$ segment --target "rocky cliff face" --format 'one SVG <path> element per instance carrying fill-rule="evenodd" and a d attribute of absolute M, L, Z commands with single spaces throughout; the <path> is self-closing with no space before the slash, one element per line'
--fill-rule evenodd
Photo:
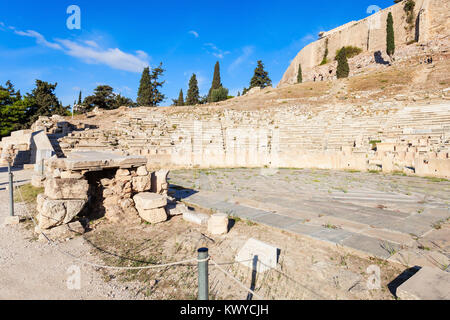
<path fill-rule="evenodd" d="M 401 47 L 413 41 L 425 43 L 437 37 L 442 38 L 448 37 L 450 26 L 449 14 L 450 10 L 450 0 L 416 0 L 412 22 L 408 24 L 406 12 L 404 10 L 404 1 L 376 13 L 360 21 L 353 21 L 330 31 L 320 34 L 320 39 L 308 45 L 300 51 L 286 71 L 278 86 L 296 83 L 299 63 L 302 67 L 304 81 L 314 81 L 314 75 L 317 81 L 321 80 L 316 71 L 324 56 L 325 51 L 328 46 L 328 59 L 331 63 L 327 67 L 327 76 L 333 76 L 335 72 L 334 60 L 336 51 L 344 46 L 354 46 L 362 49 L 362 54 L 381 54 L 379 60 L 385 61 L 386 33 L 386 21 L 389 11 L 393 16 L 396 47 Z M 378 63 L 376 58 L 373 63 Z"/>

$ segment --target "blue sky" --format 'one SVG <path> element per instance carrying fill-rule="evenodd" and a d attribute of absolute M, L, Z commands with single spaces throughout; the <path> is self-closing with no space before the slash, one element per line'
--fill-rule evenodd
<path fill-rule="evenodd" d="M 0 0 L 0 83 L 10 80 L 22 93 L 29 92 L 33 88 L 35 79 L 58 83 L 56 93 L 65 105 L 72 104 L 81 90 L 84 96 L 89 95 L 98 84 L 107 84 L 123 95 L 135 99 L 142 70 L 145 65 L 155 66 L 161 62 L 166 70 L 163 79 L 167 81 L 161 91 L 168 97 L 162 105 L 170 105 L 181 89 L 186 94 L 190 76 L 196 72 L 202 96 L 207 93 L 211 84 L 215 61 L 220 61 L 222 82 L 234 95 L 244 87 L 248 87 L 257 60 L 263 61 L 274 85 L 278 83 L 290 62 L 303 47 L 316 39 L 319 31 L 326 31 L 350 21 L 368 17 L 367 8 L 372 5 L 385 8 L 393 4 L 392 0 L 326 1 L 232 1 L 170 1 L 132 0 L 124 1 L 44 0 L 40 1 L 30 0 L 14 1 Z M 65 24 L 70 15 L 65 12 L 70 5 L 77 5 L 81 10 L 81 30 L 69 30 Z"/>

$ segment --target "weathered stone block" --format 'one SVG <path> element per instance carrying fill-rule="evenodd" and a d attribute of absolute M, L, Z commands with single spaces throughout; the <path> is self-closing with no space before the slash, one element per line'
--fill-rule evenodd
<path fill-rule="evenodd" d="M 417 273 L 397 288 L 396 294 L 400 299 L 407 300 L 450 300 L 450 273 L 443 271 L 439 269 L 425 266 L 420 269 Z"/>
<path fill-rule="evenodd" d="M 88 200 L 88 192 L 89 186 L 87 180 L 51 178 L 46 180 L 44 184 L 45 190 L 45 195 L 49 198 L 54 200 L 69 199 L 77 199 Z"/>
<path fill-rule="evenodd" d="M 42 201 L 42 198 L 39 200 L 43 203 L 41 205 L 38 201 L 38 219 L 40 228 L 45 229 L 69 223 L 73 218 L 79 214 L 86 204 L 86 200 L 55 200 L 47 198 Z"/>
<path fill-rule="evenodd" d="M 225 234 L 228 232 L 228 224 L 229 220 L 227 215 L 223 213 L 216 213 L 218 214 L 213 214 L 208 221 L 208 232 L 214 235 L 218 235 Z"/>
<path fill-rule="evenodd" d="M 200 225 L 206 225 L 210 217 L 209 215 L 201 213 L 197 213 L 193 211 L 187 211 L 183 212 L 183 219 L 186 221 L 194 223 Z"/>
<path fill-rule="evenodd" d="M 40 188 L 44 186 L 44 183 L 45 177 L 40 175 L 33 175 L 31 181 L 32 186 L 38 188 Z"/>
<path fill-rule="evenodd" d="M 16 225 L 20 223 L 20 217 L 18 216 L 9 216 L 5 217 L 4 221 L 4 225 Z"/>
<path fill-rule="evenodd" d="M 176 203 L 178 204 L 173 203 L 166 205 L 166 211 L 169 216 L 175 216 L 183 214 L 185 212 L 189 211 L 185 204 L 181 203 Z"/>
<path fill-rule="evenodd" d="M 138 212 L 140 217 L 144 220 L 150 223 L 154 224 L 166 221 L 167 219 L 167 215 L 165 209 L 166 208 L 159 208 L 147 210 L 139 209 L 138 207 Z"/>
<path fill-rule="evenodd" d="M 254 269 L 258 272 L 264 272 L 272 268 L 276 268 L 278 261 L 278 248 L 276 247 L 253 238 L 250 238 L 241 249 L 238 253 L 235 259 L 236 262 L 239 262 L 249 268 Z"/>
<path fill-rule="evenodd" d="M 62 179 L 82 179 L 83 177 L 83 176 L 80 172 L 62 171 L 60 175 Z"/>
<path fill-rule="evenodd" d="M 164 207 L 167 203 L 167 199 L 163 196 L 158 194 L 148 192 L 144 192 L 138 194 L 133 197 L 134 201 L 138 210 L 142 209 L 143 210 L 147 210 Z"/>

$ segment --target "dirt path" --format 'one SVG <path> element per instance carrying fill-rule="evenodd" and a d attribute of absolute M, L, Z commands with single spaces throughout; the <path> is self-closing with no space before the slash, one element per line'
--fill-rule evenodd
<path fill-rule="evenodd" d="M 138 299 L 129 284 L 118 283 L 113 280 L 105 283 L 98 272 L 91 267 L 81 265 L 73 262 L 71 258 L 62 254 L 46 243 L 39 242 L 34 239 L 31 230 L 27 229 L 24 224 L 13 226 L 3 226 L 3 220 L 9 214 L 8 203 L 8 194 L 6 189 L 7 181 L 7 173 L 4 167 L 0 169 L 0 267 L 2 271 L 0 275 L 0 299 L 129 299 Z M 96 261 L 89 253 L 90 247 L 81 237 L 61 244 L 59 248 L 90 261 Z M 68 278 L 74 275 L 67 270 L 74 265 L 80 267 L 80 289 L 70 290 L 67 285 Z M 31 177 L 32 172 L 22 170 L 15 172 L 15 182 L 24 183 Z M 24 206 L 17 205 L 15 209 L 17 215 L 24 215 Z"/>

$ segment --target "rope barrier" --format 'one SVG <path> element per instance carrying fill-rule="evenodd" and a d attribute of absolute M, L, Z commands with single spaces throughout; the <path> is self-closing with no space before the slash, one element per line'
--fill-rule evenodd
<path fill-rule="evenodd" d="M 32 215 L 29 211 L 26 203 L 21 192 L 20 188 L 16 187 L 17 190 L 24 205 L 26 213 L 32 221 L 34 225 L 38 228 L 40 234 L 42 234 L 44 238 L 48 241 L 48 244 L 53 246 L 56 250 L 65 255 L 83 264 L 92 266 L 93 267 L 103 269 L 129 270 L 138 270 L 149 269 L 162 268 L 189 263 L 196 262 L 201 262 L 208 261 L 210 258 L 201 260 L 195 258 L 189 259 L 176 262 L 154 265 L 137 267 L 124 267 L 103 265 L 90 262 L 84 260 L 76 256 L 57 247 L 57 243 L 48 237 L 40 228 Z"/>
<path fill-rule="evenodd" d="M 241 287 L 245 290 L 252 294 L 254 296 L 258 298 L 258 299 L 265 300 L 264 298 L 256 293 L 252 290 L 248 288 L 241 282 L 230 273 L 228 272 L 220 266 L 212 259 L 209 260 L 214 264 L 215 268 L 216 267 L 226 275 L 232 279 L 234 281 Z"/>
<path fill-rule="evenodd" d="M 38 229 L 40 234 L 47 240 L 48 244 L 54 247 L 59 252 L 69 257 L 74 260 L 86 265 L 101 269 L 128 270 L 139 270 L 163 268 L 190 263 L 198 263 L 210 260 L 212 264 L 227 276 L 229 277 L 241 287 L 248 292 L 259 299 L 264 300 L 264 298 L 253 290 L 248 288 L 234 276 L 223 268 L 220 265 L 231 265 L 250 261 L 254 259 L 249 259 L 241 261 L 226 262 L 218 263 L 210 257 L 203 259 L 199 259 L 195 258 L 174 262 L 155 265 L 136 267 L 124 267 L 103 265 L 86 261 L 72 254 L 57 247 L 57 243 L 51 239 L 41 230 L 32 214 L 30 212 L 21 192 L 20 188 L 15 186 L 24 205 L 26 213 L 33 223 Z M 297 284 L 318 296 L 324 299 L 326 299 L 312 290 L 302 285 L 283 272 L 267 265 L 258 260 L 258 262 L 269 268 L 278 272 Z"/>

